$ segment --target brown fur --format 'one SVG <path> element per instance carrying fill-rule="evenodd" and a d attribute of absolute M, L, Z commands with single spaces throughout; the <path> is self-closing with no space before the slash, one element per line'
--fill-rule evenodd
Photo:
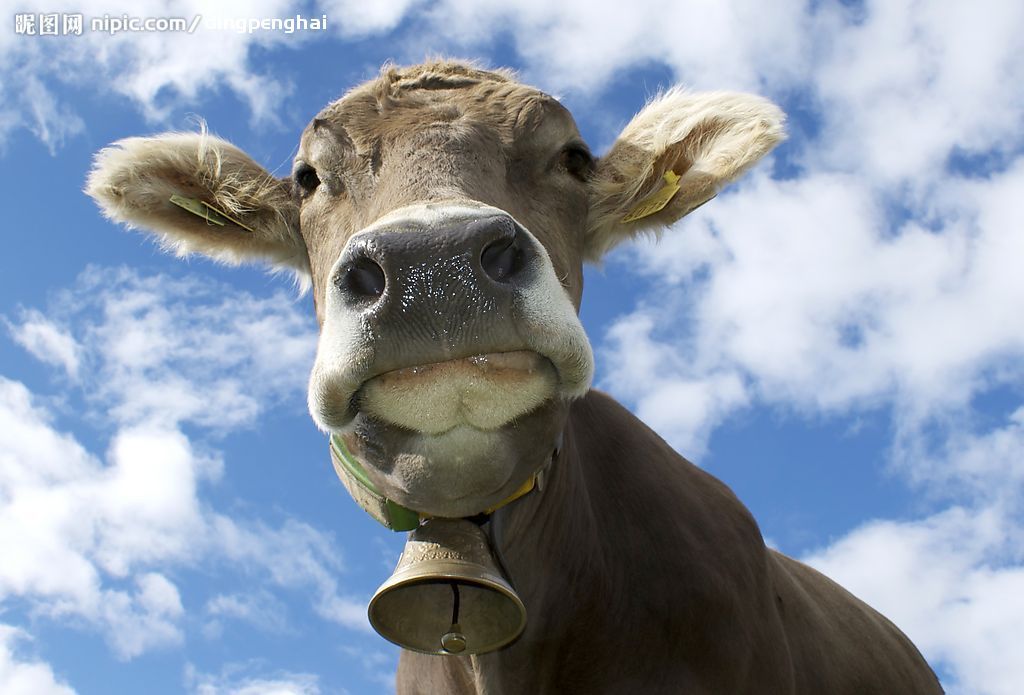
<path fill-rule="evenodd" d="M 678 455 L 655 433 L 605 394 L 594 391 L 572 405 L 564 446 L 545 489 L 498 512 L 504 563 L 531 616 L 525 633 L 517 642 L 497 653 L 475 657 L 432 657 L 403 652 L 398 675 L 398 692 L 407 694 L 708 693 L 843 695 L 940 693 L 940 684 L 916 648 L 888 620 L 813 569 L 766 548 L 753 518 L 725 485 Z"/>

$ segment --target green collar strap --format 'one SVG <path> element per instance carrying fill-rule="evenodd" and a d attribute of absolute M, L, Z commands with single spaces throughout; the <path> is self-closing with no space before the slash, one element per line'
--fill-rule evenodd
<path fill-rule="evenodd" d="M 330 438 L 330 452 L 335 471 L 352 497 L 364 510 L 385 527 L 395 531 L 409 531 L 418 527 L 420 520 L 419 514 L 387 498 L 373 483 L 360 463 L 349 451 L 340 437 L 333 434 Z"/>
<path fill-rule="evenodd" d="M 364 510 L 385 527 L 395 531 L 409 531 L 419 527 L 421 515 L 417 512 L 388 499 L 370 479 L 362 465 L 348 450 L 342 439 L 333 434 L 330 438 L 330 453 L 336 473 L 352 497 Z M 526 481 L 518 490 L 495 506 L 481 513 L 489 514 L 523 496 L 539 486 L 546 465 Z M 426 514 L 422 518 L 429 518 Z"/>

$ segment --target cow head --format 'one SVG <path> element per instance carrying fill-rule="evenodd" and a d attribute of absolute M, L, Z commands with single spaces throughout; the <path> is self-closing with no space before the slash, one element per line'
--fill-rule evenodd
<path fill-rule="evenodd" d="M 154 232 L 179 254 L 197 252 L 228 261 L 260 260 L 293 270 L 311 286 L 321 332 L 309 388 L 309 409 L 320 428 L 342 437 L 378 488 L 402 505 L 430 515 L 458 517 L 480 513 L 510 496 L 550 455 L 562 430 L 571 400 L 587 392 L 593 372 L 592 352 L 577 316 L 582 292 L 582 264 L 641 231 L 660 229 L 698 207 L 772 148 L 782 137 L 782 113 L 769 102 L 747 95 L 670 90 L 647 105 L 627 126 L 606 156 L 595 161 L 568 111 L 557 100 L 500 72 L 485 72 L 460 63 L 440 62 L 404 69 L 390 69 L 326 107 L 304 130 L 290 176 L 276 178 L 231 144 L 204 133 L 124 139 L 99 153 L 86 188 L 110 218 Z"/>

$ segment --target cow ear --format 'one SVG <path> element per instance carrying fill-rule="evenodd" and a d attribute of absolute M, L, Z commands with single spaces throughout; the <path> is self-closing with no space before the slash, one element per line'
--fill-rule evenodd
<path fill-rule="evenodd" d="M 615 245 L 644 231 L 657 231 L 673 223 L 715 196 L 724 185 L 735 179 L 767 153 L 784 138 L 784 114 L 777 106 L 758 96 L 732 93 L 690 93 L 676 87 L 648 104 L 625 128 L 607 154 L 598 162 L 591 184 L 586 253 L 588 260 L 597 260 Z"/>
<path fill-rule="evenodd" d="M 309 273 L 309 258 L 298 227 L 298 207 L 287 180 L 278 180 L 233 144 L 204 133 L 169 133 L 153 137 L 127 138 L 98 152 L 86 185 L 86 193 L 96 200 L 106 216 L 129 227 L 142 228 L 155 234 L 165 247 L 182 256 L 195 252 L 230 263 L 260 261 L 295 271 L 303 284 Z"/>

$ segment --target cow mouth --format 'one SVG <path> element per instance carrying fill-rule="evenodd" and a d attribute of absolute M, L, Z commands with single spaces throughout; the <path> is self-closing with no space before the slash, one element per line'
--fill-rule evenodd
<path fill-rule="evenodd" d="M 533 375 L 541 369 L 547 360 L 532 350 L 519 350 L 515 351 L 488 353 L 450 360 L 407 367 L 389 371 L 374 378 L 386 386 L 400 384 L 410 385 L 456 374 L 495 380 L 519 379 Z"/>
<path fill-rule="evenodd" d="M 442 434 L 456 427 L 467 425 L 480 430 L 494 430 L 537 408 L 556 393 L 558 381 L 557 371 L 550 360 L 531 349 L 480 354 L 439 362 L 414 365 L 385 372 L 365 381 L 357 393 L 359 410 L 373 417 L 407 429 L 433 435 Z"/>

